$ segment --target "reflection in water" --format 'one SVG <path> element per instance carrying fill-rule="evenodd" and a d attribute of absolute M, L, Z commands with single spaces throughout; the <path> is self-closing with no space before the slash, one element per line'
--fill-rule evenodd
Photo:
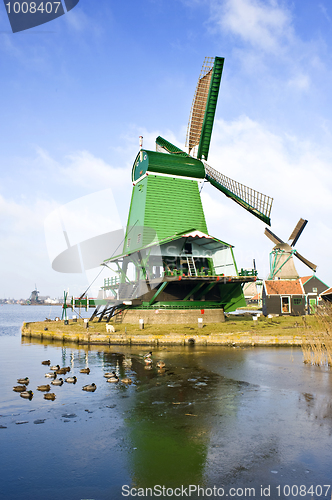
<path fill-rule="evenodd" d="M 331 397 L 324 396 L 307 393 L 303 393 L 299 395 L 299 404 L 300 408 L 304 407 L 308 416 L 312 421 L 321 426 L 327 426 L 329 429 L 331 435 L 332 433 L 332 402 Z"/>
<path fill-rule="evenodd" d="M 121 486 L 152 487 L 157 484 L 175 487 L 188 485 L 253 487 L 260 492 L 260 485 L 271 485 L 271 498 L 277 498 L 275 487 L 279 484 L 330 484 L 332 479 L 330 463 L 332 416 L 331 404 L 332 382 L 328 369 L 303 365 L 301 350 L 279 348 L 237 349 L 233 348 L 171 347 L 153 351 L 153 367 L 146 371 L 143 356 L 147 349 L 138 347 L 65 345 L 61 342 L 20 341 L 19 334 L 0 336 L 0 375 L 2 380 L 0 422 L 2 487 L 4 498 L 40 500 L 58 498 L 74 499 L 87 498 L 98 500 L 121 499 Z M 52 388 L 56 394 L 56 401 L 45 401 L 35 387 L 45 382 L 45 368 L 40 364 L 43 359 L 71 368 L 70 376 L 77 376 L 77 383 Z M 31 401 L 22 399 L 12 388 L 18 377 L 29 376 L 34 396 Z M 114 371 L 120 378 L 129 377 L 134 381 L 132 385 L 107 383 L 103 373 Z M 82 392 L 82 385 L 97 384 L 95 393 Z M 56 479 L 56 484 L 45 481 L 45 470 Z M 155 367 L 159 359 L 166 364 L 161 371 Z M 81 374 L 80 369 L 90 367 L 90 374 Z"/>
<path fill-rule="evenodd" d="M 133 402 L 131 416 L 125 421 L 129 431 L 129 437 L 135 451 L 130 457 L 130 465 L 133 484 L 140 487 L 150 487 L 156 484 L 156 477 L 159 483 L 174 487 L 180 484 L 191 484 L 202 480 L 207 452 L 209 437 L 209 429 L 199 408 L 200 402 L 208 400 L 208 391 L 199 389 L 198 383 L 204 384 L 204 390 L 207 386 L 207 382 L 203 382 L 205 373 L 197 373 L 194 379 L 190 379 L 191 371 L 185 370 L 181 373 L 176 368 L 170 367 L 163 374 L 154 369 L 147 375 L 144 371 L 144 367 L 133 359 L 133 368 L 137 374 L 138 380 L 137 391 Z"/>

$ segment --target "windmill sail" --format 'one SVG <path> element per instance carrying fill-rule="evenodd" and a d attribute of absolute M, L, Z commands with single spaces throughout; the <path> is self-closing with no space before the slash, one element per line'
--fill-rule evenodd
<path fill-rule="evenodd" d="M 284 242 L 270 230 L 267 228 L 265 228 L 264 234 L 274 243 L 277 245 L 279 244 L 283 244 Z"/>
<path fill-rule="evenodd" d="M 289 241 L 292 241 L 291 246 L 294 247 L 304 229 L 308 221 L 301 218 L 295 227 L 290 237 L 289 236 Z"/>
<path fill-rule="evenodd" d="M 190 155 L 194 149 L 198 145 L 197 158 L 207 159 L 210 143 L 214 119 L 218 96 L 224 61 L 225 58 L 217 57 L 215 58 L 205 58 L 196 89 L 192 105 L 187 132 L 186 145 Z"/>
<path fill-rule="evenodd" d="M 295 251 L 294 255 L 301 261 L 310 268 L 314 271 L 316 271 L 317 266 L 302 256 L 299 252 Z"/>
<path fill-rule="evenodd" d="M 227 177 L 214 169 L 205 163 L 206 179 L 214 186 L 221 191 L 227 196 L 232 199 L 241 206 L 267 224 L 271 226 L 270 216 L 273 200 L 274 199 Z"/>
<path fill-rule="evenodd" d="M 188 157 L 189 155 L 185 152 L 176 146 L 160 136 L 159 135 L 156 139 L 156 151 L 159 152 L 165 153 L 174 154 L 181 156 Z"/>

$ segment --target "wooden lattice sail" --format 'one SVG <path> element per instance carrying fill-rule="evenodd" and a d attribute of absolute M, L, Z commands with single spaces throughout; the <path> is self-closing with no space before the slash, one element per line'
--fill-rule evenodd
<path fill-rule="evenodd" d="M 196 89 L 191 109 L 187 131 L 186 146 L 190 154 L 200 159 L 207 159 L 210 143 L 213 125 L 220 84 L 224 61 L 224 58 L 218 57 L 214 58 L 206 57 L 203 64 Z M 197 155 L 194 154 L 197 146 Z"/>
<path fill-rule="evenodd" d="M 206 179 L 213 185 L 227 196 L 232 199 L 248 211 L 269 225 L 270 225 L 270 216 L 273 202 L 273 198 L 263 194 L 230 178 L 217 171 L 205 163 Z"/>

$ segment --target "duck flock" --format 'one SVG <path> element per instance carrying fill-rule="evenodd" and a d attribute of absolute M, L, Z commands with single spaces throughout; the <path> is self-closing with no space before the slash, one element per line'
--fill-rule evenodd
<path fill-rule="evenodd" d="M 64 382 L 72 384 L 76 384 L 77 380 L 77 376 L 70 376 L 64 379 L 64 381 L 62 377 L 58 378 L 58 375 L 64 375 L 71 371 L 71 367 L 62 367 L 62 368 L 58 365 L 51 366 L 51 360 L 46 360 L 41 362 L 42 365 L 50 366 L 51 371 L 45 374 L 46 378 L 52 379 L 53 380 L 48 384 L 37 385 L 37 390 L 44 393 L 44 399 L 54 401 L 56 397 L 55 393 L 51 392 L 51 385 L 56 386 L 62 386 Z M 31 400 L 33 398 L 34 394 L 32 390 L 28 390 L 27 387 L 29 385 L 30 381 L 28 377 L 17 379 L 17 383 L 21 385 L 13 386 L 13 391 L 20 393 L 20 397 Z M 94 392 L 98 387 L 93 383 L 82 386 L 82 390 L 90 392 Z M 85 368 L 80 370 L 80 373 L 90 374 L 90 368 Z"/>
<path fill-rule="evenodd" d="M 41 362 L 41 364 L 50 367 L 51 371 L 45 374 L 46 378 L 53 379 L 49 384 L 38 385 L 36 390 L 44 393 L 44 399 L 54 401 L 56 398 L 56 393 L 50 392 L 51 388 L 51 385 L 56 386 L 61 386 L 65 383 L 72 384 L 77 384 L 77 376 L 69 376 L 63 380 L 62 376 L 58 379 L 58 375 L 66 375 L 71 369 L 69 366 L 60 368 L 60 365 L 51 366 L 51 360 L 46 360 Z M 22 398 L 31 400 L 34 395 L 33 391 L 27 389 L 30 382 L 28 376 L 23 378 L 18 378 L 16 383 L 20 384 L 13 387 L 13 391 L 18 392 Z M 108 383 L 116 383 L 120 382 L 126 385 L 132 384 L 132 380 L 127 377 L 121 379 L 117 376 L 115 371 L 107 372 L 103 375 Z M 145 363 L 145 369 L 152 369 L 152 351 L 142 356 Z M 83 386 L 81 390 L 88 392 L 93 392 L 98 388 L 94 382 Z M 160 361 L 155 364 L 159 371 L 163 370 L 165 366 L 164 362 Z M 90 374 L 90 368 L 84 368 L 80 370 L 80 374 Z"/>

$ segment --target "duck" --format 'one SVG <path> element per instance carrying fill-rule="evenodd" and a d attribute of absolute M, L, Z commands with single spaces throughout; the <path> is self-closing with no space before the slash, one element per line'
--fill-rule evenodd
<path fill-rule="evenodd" d="M 20 393 L 20 395 L 22 398 L 29 399 L 31 400 L 33 396 L 33 392 L 30 390 L 28 391 L 24 391 Z"/>
<path fill-rule="evenodd" d="M 133 381 L 129 378 L 123 378 L 125 379 L 121 379 L 121 382 L 125 384 L 130 385 L 132 382 Z"/>
<path fill-rule="evenodd" d="M 146 365 L 151 366 L 152 364 L 152 359 L 150 358 L 145 358 L 144 360 Z"/>
<path fill-rule="evenodd" d="M 43 392 L 48 392 L 50 389 L 50 385 L 46 384 L 48 385 L 43 385 L 37 386 L 37 390 Z"/>
<path fill-rule="evenodd" d="M 115 371 L 111 372 L 106 372 L 104 375 L 105 378 L 109 378 L 117 376 L 116 375 Z"/>
<path fill-rule="evenodd" d="M 26 385 L 26 387 L 29 383 L 29 378 L 27 377 L 23 378 L 16 379 L 18 380 L 16 381 L 20 384 Z"/>
<path fill-rule="evenodd" d="M 151 358 L 152 354 L 152 351 L 151 351 L 147 353 L 143 356 L 145 360 L 146 359 Z"/>
<path fill-rule="evenodd" d="M 83 386 L 82 390 L 90 392 L 94 392 L 97 388 L 97 386 L 93 383 L 88 385 Z"/>
<path fill-rule="evenodd" d="M 63 367 L 58 370 L 56 370 L 57 374 L 66 374 L 66 373 L 71 371 L 71 369 L 68 365 L 68 367 Z"/>
<path fill-rule="evenodd" d="M 50 400 L 54 401 L 56 398 L 56 397 L 55 393 L 47 393 L 45 394 L 44 395 L 44 399 L 49 400 Z"/>
<path fill-rule="evenodd" d="M 61 368 L 57 370 L 56 369 L 56 373 L 59 375 L 60 374 L 65 374 L 67 373 L 67 369 L 65 368 Z"/>
<path fill-rule="evenodd" d="M 51 382 L 52 385 L 61 386 L 62 386 L 64 382 L 62 378 L 58 378 L 60 379 L 56 379 Z"/>
<path fill-rule="evenodd" d="M 85 369 L 81 369 L 80 372 L 80 373 L 84 373 L 89 374 L 90 372 L 90 368 L 83 368 Z"/>
<path fill-rule="evenodd" d="M 165 367 L 165 363 L 162 361 L 160 361 L 156 363 L 156 367 L 160 369 L 163 369 Z"/>
<path fill-rule="evenodd" d="M 48 365 L 49 366 L 51 362 L 49 361 L 51 360 L 45 360 L 40 363 L 43 365 Z"/>
<path fill-rule="evenodd" d="M 67 377 L 65 380 L 65 382 L 70 383 L 76 384 L 77 380 L 76 376 L 72 376 L 74 377 Z"/>
<path fill-rule="evenodd" d="M 50 372 L 45 374 L 45 377 L 50 378 L 56 379 L 55 378 L 57 377 L 57 373 L 54 371 L 55 372 Z"/>
<path fill-rule="evenodd" d="M 24 385 L 18 385 L 20 386 L 15 386 L 13 387 L 13 391 L 18 392 L 22 392 L 26 391 L 26 386 Z"/>
<path fill-rule="evenodd" d="M 114 375 L 110 376 L 112 377 L 107 378 L 107 382 L 112 383 L 118 383 L 119 381 L 119 377 L 117 377 L 117 376 L 113 371 Z"/>
<path fill-rule="evenodd" d="M 55 371 L 60 369 L 60 365 L 52 365 L 54 366 L 50 366 L 50 370 Z"/>

